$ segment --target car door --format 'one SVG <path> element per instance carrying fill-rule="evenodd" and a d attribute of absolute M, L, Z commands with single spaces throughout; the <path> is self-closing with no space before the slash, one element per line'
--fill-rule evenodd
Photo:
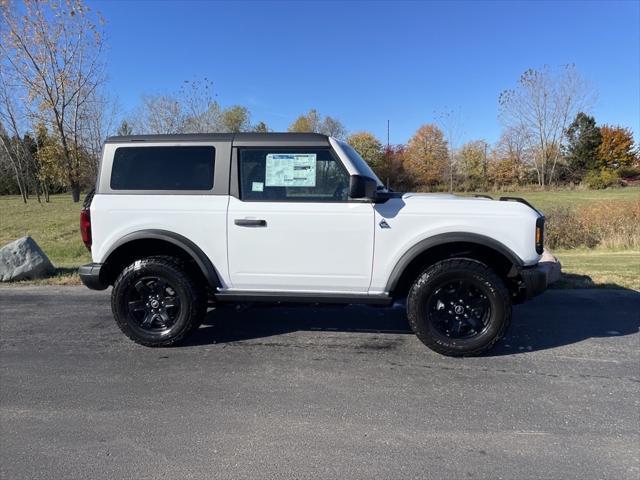
<path fill-rule="evenodd" d="M 349 175 L 339 159 L 330 148 L 274 148 L 239 148 L 237 152 L 237 169 L 239 189 L 238 198 L 231 196 L 227 215 L 228 258 L 232 290 L 252 290 L 304 292 L 337 292 L 366 293 L 371 281 L 374 233 L 374 212 L 372 203 L 348 199 Z"/>

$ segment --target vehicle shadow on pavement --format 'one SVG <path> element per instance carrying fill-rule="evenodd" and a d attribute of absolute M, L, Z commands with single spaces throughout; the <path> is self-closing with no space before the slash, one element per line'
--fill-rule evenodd
<path fill-rule="evenodd" d="M 640 292 L 622 288 L 607 289 L 551 290 L 527 303 L 514 307 L 511 327 L 506 336 L 485 356 L 497 356 L 549 349 L 577 343 L 592 338 L 617 337 L 636 334 L 640 331 Z"/>
<path fill-rule="evenodd" d="M 257 304 L 240 308 L 226 306 L 209 311 L 201 328 L 188 337 L 181 345 L 197 345 L 213 343 L 226 343 L 274 336 L 299 331 L 319 331 L 352 333 L 413 334 L 407 322 L 404 307 L 400 305 L 389 308 L 381 308 L 362 306 L 307 306 L 289 305 L 275 306 Z"/>
<path fill-rule="evenodd" d="M 576 343 L 592 338 L 623 336 L 638 333 L 640 325 L 640 293 L 630 290 L 601 290 L 585 289 L 581 290 L 552 290 L 524 304 L 514 307 L 512 324 L 507 334 L 486 356 L 501 356 L 548 349 Z M 238 308 L 227 306 L 210 311 L 200 329 L 189 337 L 182 345 L 191 346 L 218 343 L 227 343 L 269 337 L 299 331 L 353 332 L 379 334 L 413 334 L 406 320 L 404 306 L 397 304 L 391 308 L 380 308 L 360 306 L 330 306 L 320 307 L 298 306 L 253 306 L 246 308 Z"/>

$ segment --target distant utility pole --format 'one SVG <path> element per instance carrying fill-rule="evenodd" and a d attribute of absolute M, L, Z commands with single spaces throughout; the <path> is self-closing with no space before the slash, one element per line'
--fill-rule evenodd
<path fill-rule="evenodd" d="M 391 154 L 390 147 L 390 122 L 391 121 L 387 120 L 387 148 L 385 153 L 387 158 L 386 159 L 387 169 L 389 169 L 390 159 Z M 387 176 L 386 183 L 387 189 L 390 189 L 390 181 L 389 176 Z"/>
<path fill-rule="evenodd" d="M 390 122 L 391 121 L 387 120 L 387 151 L 389 151 L 390 145 L 390 133 L 389 135 L 390 129 Z"/>
<path fill-rule="evenodd" d="M 487 149 L 488 145 L 487 142 L 483 141 L 484 145 L 484 152 L 483 171 L 483 179 L 486 186 L 487 183 L 487 171 L 488 167 L 487 162 Z"/>

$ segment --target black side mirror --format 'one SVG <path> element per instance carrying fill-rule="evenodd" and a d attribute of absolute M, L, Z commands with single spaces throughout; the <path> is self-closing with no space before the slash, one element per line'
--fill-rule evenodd
<path fill-rule="evenodd" d="M 375 180 L 365 176 L 357 175 L 351 175 L 349 186 L 349 197 L 355 199 L 368 199 L 374 202 L 376 194 L 377 183 Z"/>

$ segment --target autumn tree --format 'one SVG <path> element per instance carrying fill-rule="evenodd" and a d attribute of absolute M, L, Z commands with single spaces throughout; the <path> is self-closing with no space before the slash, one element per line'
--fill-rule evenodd
<path fill-rule="evenodd" d="M 82 172 L 86 158 L 82 149 L 81 140 L 89 103 L 103 80 L 102 42 L 94 17 L 81 0 L 67 0 L 63 2 L 24 0 L 24 12 L 18 12 L 11 2 L 3 2 L 1 7 L 4 25 L 0 46 L 3 59 L 3 69 L 7 70 L 12 82 L 18 84 L 28 99 L 28 113 L 32 124 L 41 123 L 47 125 L 58 138 L 62 149 L 62 161 L 68 186 L 71 190 L 74 201 L 79 201 Z"/>
<path fill-rule="evenodd" d="M 402 144 L 399 145 L 389 145 L 384 148 L 383 155 L 375 170 L 378 177 L 390 188 L 400 191 L 407 191 L 413 189 L 415 185 L 415 179 L 404 168 L 406 152 L 406 146 Z"/>
<path fill-rule="evenodd" d="M 600 129 L 596 125 L 595 117 L 579 112 L 567 130 L 567 144 L 565 148 L 565 158 L 567 163 L 568 175 L 570 179 L 577 182 L 581 181 L 587 171 L 596 169 L 598 160 L 598 151 L 599 147 L 602 142 L 602 137 Z"/>
<path fill-rule="evenodd" d="M 364 160 L 368 162 L 373 169 L 376 170 L 381 167 L 381 164 L 384 158 L 384 151 L 381 143 L 372 133 L 363 131 L 350 134 L 346 140 L 358 153 Z"/>
<path fill-rule="evenodd" d="M 293 132 L 301 132 L 320 133 L 334 137 L 342 140 L 346 135 L 346 130 L 343 124 L 338 120 L 329 116 L 322 117 L 314 108 L 305 114 L 301 115 L 289 126 L 288 131 Z"/>
<path fill-rule="evenodd" d="M 510 156 L 502 156 L 496 151 L 492 151 L 487 164 L 487 178 L 488 182 L 493 188 L 498 189 L 505 187 L 514 186 L 519 184 L 521 180 L 522 171 L 521 169 L 522 165 L 518 163 L 514 157 Z"/>
<path fill-rule="evenodd" d="M 635 145 L 632 130 L 618 126 L 604 125 L 600 127 L 601 141 L 597 150 L 597 163 L 599 168 L 605 170 L 615 170 L 621 167 L 625 167 L 632 166 L 638 163 L 640 153 Z"/>
<path fill-rule="evenodd" d="M 533 164 L 538 178 L 539 185 L 544 187 L 553 181 L 557 166 L 561 156 L 561 145 L 563 144 L 569 123 L 577 114 L 589 106 L 592 95 L 586 83 L 573 65 L 567 65 L 557 72 L 546 66 L 540 70 L 530 69 L 522 74 L 515 88 L 503 91 L 499 97 L 500 117 L 505 126 L 523 131 L 530 144 L 529 147 L 536 151 Z"/>
<path fill-rule="evenodd" d="M 245 107 L 236 105 L 225 109 L 222 111 L 220 121 L 220 129 L 224 132 L 236 133 L 249 131 L 251 129 L 250 120 L 250 111 Z"/>
<path fill-rule="evenodd" d="M 49 201 L 49 197 L 52 187 L 65 183 L 65 172 L 64 165 L 59 160 L 63 155 L 63 150 L 57 136 L 50 134 L 44 124 L 38 124 L 35 129 L 37 150 L 35 156 L 37 159 L 39 167 L 38 176 L 43 187 L 43 191 L 46 201 Z"/>
<path fill-rule="evenodd" d="M 289 126 L 288 131 L 291 132 L 307 133 L 308 132 L 318 132 L 320 125 L 320 117 L 318 113 L 314 108 L 306 114 L 301 115 L 295 119 L 293 123 Z"/>
<path fill-rule="evenodd" d="M 516 129 L 508 129 L 504 131 L 492 150 L 489 156 L 487 164 L 487 178 L 489 183 L 495 188 L 501 188 L 507 186 L 512 186 L 518 184 L 524 179 L 525 175 L 526 165 L 532 163 L 531 154 L 528 149 L 528 143 L 522 132 Z"/>
<path fill-rule="evenodd" d="M 467 143 L 461 147 L 458 156 L 457 166 L 458 170 L 458 175 L 461 177 L 463 190 L 478 190 L 486 187 L 487 163 L 487 151 L 488 145 L 483 141 L 473 141 Z"/>
<path fill-rule="evenodd" d="M 420 127 L 411 138 L 404 153 L 404 169 L 415 179 L 415 183 L 420 186 L 427 186 L 432 187 L 444 181 L 448 166 L 448 147 L 442 131 L 436 125 L 428 124 Z"/>

